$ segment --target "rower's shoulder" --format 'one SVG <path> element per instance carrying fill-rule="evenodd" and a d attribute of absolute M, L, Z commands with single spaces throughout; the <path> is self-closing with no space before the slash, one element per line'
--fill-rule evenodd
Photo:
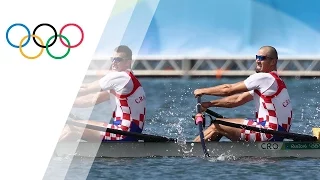
<path fill-rule="evenodd" d="M 269 73 L 263 72 L 258 72 L 260 73 L 255 73 L 249 76 L 269 76 L 267 77 L 271 76 L 271 77 L 273 76 Z"/>
<path fill-rule="evenodd" d="M 246 79 L 249 79 L 259 81 L 265 79 L 267 79 L 274 80 L 273 76 L 269 73 L 261 72 L 260 73 L 256 73 L 251 75 Z"/>
<path fill-rule="evenodd" d="M 124 76 L 128 76 L 128 74 L 124 71 L 110 71 L 103 77 L 107 78 L 107 77 L 111 78 L 115 78 Z"/>

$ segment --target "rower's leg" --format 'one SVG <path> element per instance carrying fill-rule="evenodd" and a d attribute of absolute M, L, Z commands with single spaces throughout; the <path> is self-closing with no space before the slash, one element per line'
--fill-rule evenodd
<path fill-rule="evenodd" d="M 204 131 L 204 139 L 206 140 L 215 141 L 219 141 L 222 136 L 224 136 L 233 141 L 237 141 L 240 140 L 241 133 L 241 129 L 231 127 L 218 124 L 213 124 L 210 126 L 205 130 Z M 243 124 L 244 123 L 244 119 L 221 119 L 217 118 L 217 120 L 221 120 L 239 124 Z M 198 136 L 193 140 L 196 142 L 200 142 L 200 136 Z"/>
<path fill-rule="evenodd" d="M 219 141 L 223 136 L 223 135 L 216 131 L 214 127 L 215 126 L 209 126 L 208 128 L 203 131 L 204 137 L 205 142 L 206 140 L 211 141 Z M 200 136 L 198 135 L 194 140 L 194 142 L 200 142 L 201 140 L 200 141 Z"/>

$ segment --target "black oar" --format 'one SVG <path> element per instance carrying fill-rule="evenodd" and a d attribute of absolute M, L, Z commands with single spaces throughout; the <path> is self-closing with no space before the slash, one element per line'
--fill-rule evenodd
<path fill-rule="evenodd" d="M 271 130 L 269 129 L 259 128 L 251 126 L 233 123 L 225 121 L 219 120 L 214 120 L 213 123 L 232 127 L 237 128 L 243 129 L 250 130 L 263 133 L 271 134 L 284 138 L 291 139 L 295 141 L 317 141 L 317 137 L 313 136 L 295 133 L 291 133 L 280 131 Z M 223 118 L 223 116 L 211 110 L 207 109 L 206 112 L 207 113 L 217 118 Z"/>
<path fill-rule="evenodd" d="M 208 113 L 208 114 L 213 116 L 217 118 L 227 118 L 209 109 L 205 109 L 207 110 L 204 112 Z"/>
<path fill-rule="evenodd" d="M 67 124 L 73 125 L 75 126 L 82 127 L 90 129 L 99 131 L 112 133 L 121 135 L 134 137 L 140 140 L 144 140 L 146 142 L 176 142 L 177 140 L 178 139 L 164 137 L 160 136 L 151 135 L 140 133 L 133 132 L 129 132 L 113 129 L 103 127 L 87 124 L 82 123 L 74 121 L 67 121 Z M 73 119 L 80 120 L 82 119 L 70 113 L 69 117 Z"/>
<path fill-rule="evenodd" d="M 210 157 L 209 152 L 208 154 L 207 149 L 205 143 L 203 131 L 203 119 L 201 111 L 201 98 L 199 95 L 197 98 L 196 113 L 197 113 L 195 117 L 195 122 L 197 126 L 198 124 L 199 130 L 201 143 L 205 157 Z"/>

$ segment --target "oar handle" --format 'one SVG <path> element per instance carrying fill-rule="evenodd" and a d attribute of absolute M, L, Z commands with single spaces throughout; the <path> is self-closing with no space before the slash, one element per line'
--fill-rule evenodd
<path fill-rule="evenodd" d="M 195 124 L 198 125 L 199 125 L 201 122 L 204 127 L 205 125 L 204 118 L 201 111 L 201 106 L 202 108 L 201 103 L 201 96 L 198 96 L 197 98 L 196 111 L 195 120 Z"/>
<path fill-rule="evenodd" d="M 197 99 L 197 106 L 196 104 L 197 113 L 201 113 L 201 96 L 198 96 Z"/>

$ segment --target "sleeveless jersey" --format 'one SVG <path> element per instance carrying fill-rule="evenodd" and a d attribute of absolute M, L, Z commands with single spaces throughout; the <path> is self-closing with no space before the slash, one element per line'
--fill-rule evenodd
<path fill-rule="evenodd" d="M 285 84 L 282 80 L 275 72 L 271 72 L 270 74 L 274 77 L 278 86 L 278 88 L 276 92 L 272 95 L 267 96 L 262 94 L 259 90 L 254 90 L 254 99 L 256 110 L 256 117 L 258 122 L 266 121 L 265 126 L 271 128 L 275 130 L 278 130 L 278 125 L 279 125 L 287 131 L 291 130 L 290 129 L 292 116 L 292 107 L 290 102 L 290 98 Z"/>
<path fill-rule="evenodd" d="M 133 84 L 132 91 L 126 94 L 117 92 L 113 89 L 110 89 L 110 93 L 114 96 L 116 105 L 113 114 L 113 122 L 106 125 L 107 128 L 115 129 L 125 131 L 141 133 L 143 129 L 146 112 L 146 96 L 143 88 L 138 80 L 131 71 L 126 71 L 126 72 L 130 78 L 130 80 Z M 127 136 L 120 135 L 106 132 L 104 135 L 104 140 L 123 140 L 125 139 L 130 141 L 135 140 L 134 138 Z"/>

